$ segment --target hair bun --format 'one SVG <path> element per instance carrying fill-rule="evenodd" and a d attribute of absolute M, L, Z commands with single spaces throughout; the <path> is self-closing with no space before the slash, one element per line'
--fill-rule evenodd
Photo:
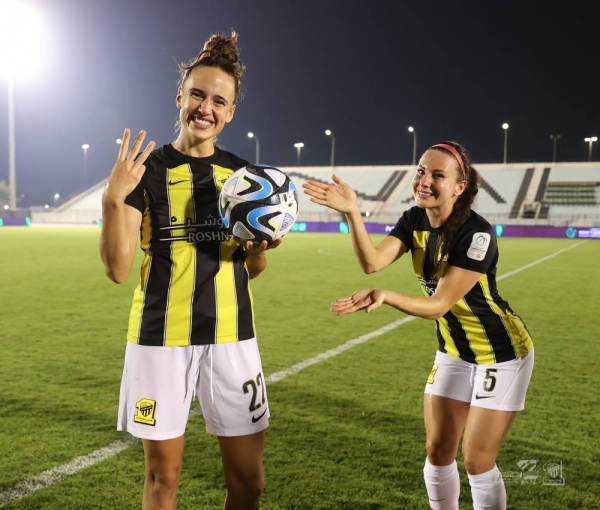
<path fill-rule="evenodd" d="M 233 30 L 230 36 L 224 36 L 216 34 L 212 35 L 204 44 L 203 49 L 196 58 L 187 63 L 182 63 L 178 64 L 180 75 L 179 87 L 183 87 L 185 81 L 193 69 L 197 67 L 212 67 L 220 69 L 234 78 L 235 82 L 235 96 L 237 101 L 240 90 L 242 77 L 246 67 L 240 62 L 240 51 L 237 45 L 238 34 Z"/>
<path fill-rule="evenodd" d="M 229 38 L 218 35 L 212 35 L 208 41 L 204 45 L 200 62 L 204 61 L 205 59 L 215 63 L 226 63 L 233 66 L 239 62 L 239 50 L 236 45 L 238 36 L 234 30 Z"/>

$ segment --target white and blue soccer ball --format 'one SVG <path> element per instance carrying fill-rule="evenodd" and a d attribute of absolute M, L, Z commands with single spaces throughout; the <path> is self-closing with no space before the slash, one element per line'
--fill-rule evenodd
<path fill-rule="evenodd" d="M 224 226 L 233 235 L 241 239 L 259 242 L 266 240 L 270 243 L 282 237 L 290 231 L 297 218 L 298 210 L 298 196 L 296 187 L 289 177 L 279 169 L 269 166 L 248 164 L 234 172 L 226 181 L 221 190 L 219 200 L 219 214 Z"/>

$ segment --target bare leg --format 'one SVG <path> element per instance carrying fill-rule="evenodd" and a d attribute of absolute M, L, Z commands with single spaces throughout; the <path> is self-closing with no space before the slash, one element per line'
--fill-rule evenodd
<path fill-rule="evenodd" d="M 477 510 L 506 510 L 507 504 L 506 489 L 500 472 L 496 464 L 496 459 L 501 446 L 518 412 L 499 411 L 472 407 L 467 422 L 463 439 L 462 449 L 469 480 L 473 502 L 473 508 Z"/>
<path fill-rule="evenodd" d="M 145 480 L 143 492 L 142 506 L 143 510 L 175 510 L 184 445 L 184 436 L 174 439 L 157 441 L 142 439 L 145 458 Z"/>
<path fill-rule="evenodd" d="M 264 475 L 263 458 L 266 436 L 266 430 L 251 435 L 228 437 L 219 436 L 218 439 L 223 461 L 227 493 L 224 510 L 258 510 L 260 500 L 264 487 Z"/>
<path fill-rule="evenodd" d="M 467 473 L 475 475 L 490 471 L 495 465 L 497 456 L 503 441 L 510 429 L 517 415 L 517 411 L 498 411 L 476 407 L 472 407 L 469 413 L 462 444 L 462 450 Z"/>
<path fill-rule="evenodd" d="M 428 459 L 431 464 L 439 466 L 449 465 L 455 460 L 459 441 L 467 420 L 470 407 L 469 403 L 434 395 L 424 394 L 424 413 L 427 442 L 426 446 Z"/>
<path fill-rule="evenodd" d="M 469 403 L 438 396 L 425 394 L 424 407 L 425 423 L 427 435 L 427 458 L 423 472 L 430 508 L 434 510 L 458 510 L 459 506 L 460 484 L 460 477 L 455 459 L 459 440 L 465 425 L 469 409 Z"/>

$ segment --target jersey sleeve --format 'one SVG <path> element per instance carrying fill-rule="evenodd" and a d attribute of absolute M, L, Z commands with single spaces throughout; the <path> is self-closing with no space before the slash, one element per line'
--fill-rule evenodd
<path fill-rule="evenodd" d="M 458 236 L 451 246 L 448 257 L 448 265 L 450 265 L 482 273 L 486 273 L 495 262 L 498 254 L 497 239 L 494 232 L 489 225 L 479 225 L 459 231 Z"/>
<path fill-rule="evenodd" d="M 402 241 L 411 251 L 413 247 L 413 240 L 414 220 L 411 213 L 411 209 L 405 211 L 400 218 L 388 235 L 395 237 Z"/>
<path fill-rule="evenodd" d="M 144 199 L 145 191 L 146 175 L 152 171 L 152 161 L 155 151 L 154 151 L 145 163 L 146 169 L 142 178 L 136 187 L 125 199 L 125 203 L 137 209 L 143 214 L 146 208 L 145 200 Z M 141 155 L 141 152 L 136 158 Z"/>
<path fill-rule="evenodd" d="M 125 198 L 125 203 L 137 209 L 143 214 L 146 208 L 144 201 L 144 180 L 142 179 L 138 184 L 134 190 Z"/>

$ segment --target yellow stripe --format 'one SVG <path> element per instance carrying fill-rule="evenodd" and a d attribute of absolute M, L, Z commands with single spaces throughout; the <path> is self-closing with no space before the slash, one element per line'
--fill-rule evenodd
<path fill-rule="evenodd" d="M 517 317 L 506 314 L 494 301 L 490 293 L 489 284 L 486 274 L 482 274 L 480 281 L 484 295 L 491 308 L 501 319 L 510 337 L 512 344 L 518 358 L 530 351 L 533 347 L 533 343 L 522 321 Z"/>
<path fill-rule="evenodd" d="M 494 363 L 492 346 L 487 338 L 486 333 L 478 317 L 470 311 L 465 299 L 463 298 L 451 310 L 457 318 L 463 329 L 470 348 L 475 355 L 477 364 Z M 490 355 L 493 356 L 490 362 Z"/>
<path fill-rule="evenodd" d="M 449 333 L 449 329 L 448 322 L 442 317 L 438 320 L 440 323 L 440 333 L 443 339 L 445 344 L 444 346 L 446 350 L 447 354 L 454 356 L 459 358 L 459 352 L 454 341 Z"/>
<path fill-rule="evenodd" d="M 514 330 L 516 330 L 516 334 L 520 340 L 516 344 L 513 342 L 515 349 L 517 357 L 521 357 L 533 349 L 533 342 L 528 332 L 527 331 L 523 322 L 521 319 L 515 316 L 508 314 L 507 319 L 511 324 Z"/>
<path fill-rule="evenodd" d="M 171 242 L 171 255 L 172 265 L 166 316 L 165 333 L 165 346 L 181 345 L 183 341 L 190 344 L 191 331 L 192 303 L 194 292 L 196 257 L 195 244 L 182 240 Z M 186 164 L 172 169 L 168 169 L 166 178 L 171 182 L 186 181 L 167 186 L 169 202 L 169 212 L 172 223 L 179 224 L 196 223 L 196 216 L 194 208 L 191 168 Z M 174 237 L 187 235 L 188 229 L 183 228 L 171 231 L 170 236 Z"/>
<path fill-rule="evenodd" d="M 140 283 L 135 290 L 129 320 L 127 338 L 130 342 L 139 343 L 140 332 L 141 328 L 144 303 L 145 291 L 147 285 L 152 256 L 151 252 L 147 251 L 142 263 Z"/>
<path fill-rule="evenodd" d="M 140 282 L 135 290 L 129 319 L 127 336 L 128 340 L 135 343 L 139 343 L 139 341 L 144 303 L 145 291 L 148 281 L 150 267 L 152 258 L 152 254 L 149 250 L 149 245 L 151 234 L 151 220 L 149 211 L 146 209 L 143 214 L 141 226 L 141 235 L 140 244 L 145 253 L 141 268 Z M 144 202 L 147 209 L 149 202 L 149 198 L 144 194 Z"/>
<path fill-rule="evenodd" d="M 413 231 L 413 248 L 420 248 L 412 252 L 412 256 L 413 268 L 415 272 L 416 276 L 422 278 L 423 276 L 424 258 L 429 232 L 425 231 Z"/>
<path fill-rule="evenodd" d="M 216 342 L 221 343 L 234 342 L 238 340 L 238 329 L 237 325 L 238 317 L 238 307 L 236 291 L 236 285 L 232 257 L 238 246 L 233 240 L 220 244 L 220 268 L 215 278 L 216 292 L 217 320 Z M 213 179 L 216 192 L 219 193 L 228 177 L 233 173 L 232 169 L 221 167 L 217 165 L 213 165 Z"/>
<path fill-rule="evenodd" d="M 233 240 L 228 242 L 220 244 L 220 268 L 215 278 L 216 288 L 217 324 L 217 343 L 223 343 L 237 341 L 238 337 L 237 318 L 238 320 L 238 307 L 235 283 L 234 268 L 232 257 L 238 246 Z"/>

